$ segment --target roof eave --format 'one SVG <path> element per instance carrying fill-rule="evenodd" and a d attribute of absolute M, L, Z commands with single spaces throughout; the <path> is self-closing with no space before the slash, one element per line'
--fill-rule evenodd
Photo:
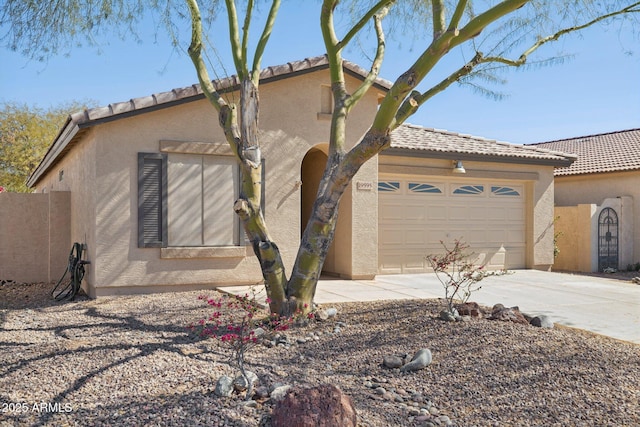
<path fill-rule="evenodd" d="M 29 177 L 26 183 L 29 188 L 33 188 L 48 169 L 56 162 L 57 158 L 65 149 L 77 134 L 80 128 L 72 119 L 70 115 L 63 127 L 51 146 L 50 146 L 42 160 Z"/>
<path fill-rule="evenodd" d="M 572 157 L 556 158 L 538 158 L 514 156 L 473 153 L 468 153 L 422 149 L 395 147 L 384 150 L 380 155 L 414 157 L 437 159 L 477 161 L 518 164 L 527 164 L 560 167 L 566 167 L 571 165 L 576 159 Z"/>

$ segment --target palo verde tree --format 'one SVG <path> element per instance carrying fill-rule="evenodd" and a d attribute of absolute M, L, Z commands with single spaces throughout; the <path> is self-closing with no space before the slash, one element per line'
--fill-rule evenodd
<path fill-rule="evenodd" d="M 456 82 L 472 82 L 471 78 L 492 79 L 496 68 L 527 66 L 530 58 L 542 47 L 566 35 L 596 24 L 633 19 L 640 11 L 640 2 L 619 0 L 599 1 L 593 0 L 346 0 L 339 6 L 339 0 L 323 0 L 317 11 L 329 65 L 334 104 L 330 130 L 328 159 L 309 221 L 305 228 L 291 273 L 287 275 L 278 247 L 271 237 L 261 209 L 261 157 L 259 123 L 259 83 L 260 65 L 280 6 L 280 0 L 271 0 L 268 14 L 261 27 L 261 36 L 251 56 L 248 51 L 249 30 L 254 21 L 255 1 L 248 0 L 244 6 L 244 17 L 239 16 L 235 0 L 226 0 L 221 4 L 191 0 L 176 2 L 105 0 L 83 0 L 72 5 L 54 0 L 46 4 L 6 0 L 0 15 L 0 24 L 6 31 L 4 39 L 8 46 L 36 58 L 53 53 L 84 35 L 93 35 L 112 27 L 124 32 L 135 30 L 135 24 L 148 9 L 157 13 L 173 35 L 179 31 L 178 20 L 187 18 L 190 29 L 189 56 L 195 67 L 204 94 L 217 111 L 220 125 L 241 166 L 241 192 L 233 207 L 240 218 L 260 263 L 273 312 L 288 315 L 297 310 L 306 311 L 311 305 L 324 260 L 334 236 L 340 199 L 353 178 L 363 164 L 389 146 L 391 132 L 407 120 L 424 103 Z M 351 147 L 346 146 L 346 125 L 349 113 L 371 87 L 378 75 L 385 53 L 385 25 L 394 15 L 406 25 L 413 24 L 422 45 L 415 49 L 413 63 L 395 80 L 382 101 L 369 129 L 358 143 Z M 208 45 L 205 29 L 220 8 L 226 14 L 231 54 L 240 85 L 240 104 L 227 101 L 212 85 L 205 54 Z M 355 91 L 347 92 L 343 67 L 343 51 L 358 39 L 374 40 L 369 73 Z M 466 58 L 442 80 L 428 84 L 435 67 L 452 52 L 460 52 L 459 58 Z M 352 23 L 339 31 L 335 24 L 338 17 Z"/>

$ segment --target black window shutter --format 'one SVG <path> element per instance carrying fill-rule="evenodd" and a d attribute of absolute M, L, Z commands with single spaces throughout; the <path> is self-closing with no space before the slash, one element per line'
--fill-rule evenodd
<path fill-rule="evenodd" d="M 167 227 L 167 155 L 162 153 L 138 153 L 138 247 L 166 247 L 168 238 Z"/>

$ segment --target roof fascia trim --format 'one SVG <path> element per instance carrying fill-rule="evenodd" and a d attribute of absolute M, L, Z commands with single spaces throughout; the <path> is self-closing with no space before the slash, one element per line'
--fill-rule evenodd
<path fill-rule="evenodd" d="M 561 167 L 565 167 L 571 165 L 576 159 L 565 157 L 565 160 L 555 159 L 549 159 L 533 158 L 513 156 L 501 156 L 488 154 L 472 153 L 466 153 L 446 152 L 430 150 L 393 147 L 383 151 L 380 155 L 385 155 L 409 157 L 428 158 L 436 159 L 455 160 L 481 161 L 498 163 L 521 164 L 528 164 Z"/>
<path fill-rule="evenodd" d="M 41 162 L 27 180 L 27 185 L 30 189 L 38 182 L 43 174 L 47 172 L 51 165 L 53 164 L 60 154 L 74 138 L 80 130 L 82 128 L 74 122 L 68 119 L 68 122 L 59 135 Z"/>
<path fill-rule="evenodd" d="M 110 115 L 106 117 L 86 121 L 78 125 L 81 128 L 89 127 L 125 118 L 131 117 L 172 107 L 200 100 L 205 99 L 205 95 L 201 93 L 196 95 L 185 97 L 180 99 L 133 110 L 117 114 Z M 260 84 L 266 84 L 330 68 L 328 64 L 322 64 L 314 67 L 269 77 L 264 78 L 260 80 Z M 223 94 L 239 90 L 239 85 L 235 84 L 218 90 L 217 92 Z M 353 77 L 363 80 L 365 78 L 359 73 L 344 65 L 345 72 Z M 379 83 L 374 82 L 372 86 L 381 91 L 386 92 L 390 90 Z"/>

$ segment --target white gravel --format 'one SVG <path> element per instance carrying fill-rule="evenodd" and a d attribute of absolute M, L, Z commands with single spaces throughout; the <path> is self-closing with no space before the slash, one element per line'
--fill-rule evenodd
<path fill-rule="evenodd" d="M 315 333 L 319 339 L 302 340 L 288 348 L 257 347 L 248 358 L 250 369 L 258 374 L 261 385 L 334 383 L 354 399 L 361 426 L 408 426 L 445 425 L 447 418 L 457 426 L 640 426 L 640 346 L 566 328 L 545 329 L 486 320 L 450 323 L 436 319 L 442 303 L 436 300 L 410 300 L 336 305 L 338 317 L 288 331 L 291 343 Z M 202 340 L 185 328 L 210 312 L 203 301 L 197 300 L 198 292 L 112 297 L 58 304 L 48 299 L 49 284 L 0 285 L 0 425 L 50 425 L 267 426 L 272 402 L 263 400 L 255 408 L 247 407 L 240 397 L 218 398 L 212 393 L 217 379 L 224 374 L 234 376 L 224 347 L 214 340 Z M 383 356 L 413 352 L 425 346 L 433 352 L 433 363 L 424 370 L 404 374 L 381 366 Z M 335 322 L 345 322 L 338 333 L 334 333 Z"/>

